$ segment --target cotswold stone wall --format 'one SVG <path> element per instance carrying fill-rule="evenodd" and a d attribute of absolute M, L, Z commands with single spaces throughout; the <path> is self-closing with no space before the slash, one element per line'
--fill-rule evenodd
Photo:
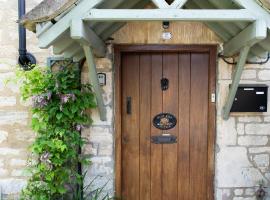
<path fill-rule="evenodd" d="M 263 181 L 268 188 L 269 186 L 270 177 L 269 164 L 270 145 L 269 141 L 270 131 L 270 112 L 262 114 L 254 114 L 250 113 L 244 114 L 235 114 L 226 121 L 223 120 L 221 115 L 222 107 L 227 96 L 228 92 L 228 87 L 231 82 L 232 72 L 232 66 L 226 64 L 220 60 L 219 63 L 218 83 L 217 122 L 217 135 L 216 158 L 216 200 L 251 200 L 255 199 L 255 192 L 258 188 L 259 183 Z M 243 74 L 242 77 L 241 83 L 246 84 L 254 84 L 254 83 L 270 85 L 270 62 L 264 65 L 247 65 Z M 270 191 L 267 187 L 267 199 L 270 199 Z"/>
<path fill-rule="evenodd" d="M 17 64 L 18 52 L 18 45 L 17 16 L 18 11 L 17 6 L 17 0 L 0 0 L 0 82 L 0 199 L 7 199 L 9 193 L 9 199 L 15 199 L 16 194 L 20 192 L 21 188 L 26 184 L 26 174 L 24 170 L 27 162 L 28 153 L 27 148 L 33 140 L 34 134 L 29 127 L 30 122 L 29 119 L 28 104 L 22 102 L 20 96 L 19 91 L 17 86 L 11 83 L 7 85 L 5 83 L 6 78 L 14 77 L 14 70 Z M 37 45 L 37 41 L 34 34 L 27 32 L 27 49 L 35 55 L 41 65 L 49 54 L 49 51 L 40 50 Z M 42 0 L 27 0 L 27 7 L 28 10 L 38 4 Z"/>
<path fill-rule="evenodd" d="M 113 64 L 112 55 L 112 46 L 108 44 L 108 49 L 107 54 L 105 58 L 96 59 L 96 63 L 97 71 L 101 72 L 106 74 L 106 86 L 101 87 L 103 93 L 103 97 L 107 112 L 107 121 L 100 121 L 99 115 L 97 110 L 92 110 L 93 125 L 89 128 L 84 128 L 82 132 L 83 137 L 88 138 L 88 143 L 83 150 L 83 154 L 91 156 L 91 166 L 84 166 L 84 171 L 87 175 L 86 176 L 85 185 L 87 185 L 95 179 L 92 185 L 91 189 L 99 188 L 105 186 L 104 193 L 108 193 L 112 194 L 114 190 L 114 145 L 113 112 L 113 85 L 112 68 Z M 87 65 L 84 65 L 82 72 L 82 82 L 85 83 L 89 82 L 88 70 Z"/>

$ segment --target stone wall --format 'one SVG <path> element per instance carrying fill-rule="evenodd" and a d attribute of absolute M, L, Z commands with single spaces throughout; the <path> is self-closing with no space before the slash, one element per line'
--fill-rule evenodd
<path fill-rule="evenodd" d="M 233 115 L 228 121 L 224 121 L 221 116 L 221 111 L 228 92 L 228 86 L 231 82 L 233 67 L 219 60 L 218 70 L 217 93 L 217 134 L 216 157 L 216 175 L 215 179 L 216 193 L 216 200 L 250 200 L 255 199 L 254 194 L 257 189 L 259 181 L 264 180 L 268 187 L 270 179 L 269 166 L 270 145 L 269 141 L 270 133 L 270 112 L 262 114 Z M 1 26 L 0 35 L 0 44 L 1 48 L 0 55 L 0 193 L 5 200 L 9 193 L 9 199 L 15 199 L 16 195 L 26 183 L 27 178 L 24 173 L 28 154 L 27 147 L 33 140 L 34 136 L 29 127 L 29 119 L 28 104 L 21 101 L 17 86 L 12 84 L 4 85 L 4 79 L 14 76 L 14 68 L 16 64 L 18 43 L 17 24 L 17 0 L 0 0 L 0 22 Z M 107 108 L 107 122 L 100 121 L 97 110 L 92 111 L 94 122 L 92 127 L 83 129 L 83 135 L 88 138 L 89 142 L 83 150 L 85 154 L 92 155 L 92 166 L 83 168 L 88 173 L 86 183 L 98 176 L 102 176 L 94 183 L 97 187 L 106 184 L 106 191 L 112 193 L 114 189 L 114 155 L 113 82 L 113 59 L 112 46 L 108 44 L 108 52 L 106 58 L 96 59 L 98 71 L 107 73 L 107 85 L 103 87 L 105 104 Z M 171 23 L 170 30 L 173 34 L 173 39 L 165 41 L 160 38 L 162 30 L 160 22 L 138 23 L 130 23 L 113 35 L 114 43 L 136 43 L 144 44 L 148 43 L 165 44 L 207 44 L 220 43 L 219 38 L 211 31 L 200 23 Z M 270 85 L 270 63 L 262 66 L 258 65 L 247 65 L 242 78 L 242 83 L 264 83 Z M 34 54 L 41 63 L 50 55 L 50 51 L 39 50 L 34 34 L 28 32 L 28 50 Z M 82 79 L 86 83 L 88 79 L 87 66 L 83 66 Z M 28 8 L 32 8 L 42 0 L 27 0 Z"/>
<path fill-rule="evenodd" d="M 104 193 L 108 193 L 112 194 L 114 190 L 114 139 L 113 135 L 114 131 L 113 126 L 113 92 L 112 61 L 112 46 L 108 44 L 108 49 L 107 53 L 106 58 L 102 58 L 96 59 L 96 63 L 97 71 L 101 72 L 106 74 L 106 86 L 102 86 L 103 97 L 107 112 L 107 121 L 100 121 L 98 111 L 93 109 L 92 113 L 93 123 L 90 128 L 84 128 L 82 133 L 83 137 L 88 138 L 88 143 L 83 150 L 83 154 L 91 156 L 91 166 L 85 166 L 83 171 L 87 173 L 85 184 L 86 186 L 95 179 L 97 180 L 93 182 L 91 189 L 99 188 L 105 186 Z M 87 65 L 84 65 L 82 72 L 82 82 L 84 83 L 89 82 L 88 71 Z"/>
<path fill-rule="evenodd" d="M 29 119 L 28 104 L 22 102 L 19 94 L 18 87 L 12 83 L 7 85 L 5 84 L 5 80 L 10 77 L 14 77 L 14 70 L 17 64 L 18 54 L 18 42 L 17 17 L 18 9 L 16 0 L 0 0 L 0 23 L 1 27 L 0 32 L 0 110 L 0 199 L 6 199 L 9 193 L 9 199 L 15 199 L 15 195 L 20 192 L 21 188 L 26 184 L 26 174 L 24 170 L 27 162 L 28 153 L 27 148 L 31 143 L 33 141 L 34 135 L 29 127 Z M 49 51 L 40 50 L 37 45 L 37 41 L 33 33 L 27 32 L 27 49 L 35 55 L 40 64 L 43 64 L 49 54 Z M 38 4 L 42 0 L 27 0 L 27 10 L 28 10 Z"/>
<path fill-rule="evenodd" d="M 270 127 L 269 112 L 262 114 L 254 114 L 250 113 L 244 114 L 233 114 L 228 121 L 223 121 L 221 114 L 222 107 L 228 93 L 228 87 L 231 82 L 232 71 L 232 67 L 220 60 L 219 63 L 218 83 L 217 122 L 217 135 L 216 158 L 216 194 L 217 200 L 250 200 L 255 199 L 255 192 L 258 188 L 259 183 L 263 181 L 265 185 L 269 187 L 270 176 L 269 169 L 269 158 L 270 148 L 269 143 Z M 242 76 L 241 84 L 250 84 L 257 83 L 270 85 L 270 63 L 263 65 L 247 65 Z M 269 188 L 268 191 L 267 199 L 270 199 Z"/>

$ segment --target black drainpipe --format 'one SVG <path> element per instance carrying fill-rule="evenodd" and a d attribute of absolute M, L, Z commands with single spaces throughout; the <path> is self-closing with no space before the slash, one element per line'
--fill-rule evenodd
<path fill-rule="evenodd" d="M 27 52 L 26 45 L 26 30 L 20 23 L 19 26 L 19 50 L 18 48 L 19 54 L 18 63 L 22 69 L 27 71 L 32 69 L 36 63 L 36 59 L 31 53 Z M 18 16 L 20 20 L 25 14 L 25 0 L 18 0 Z"/>

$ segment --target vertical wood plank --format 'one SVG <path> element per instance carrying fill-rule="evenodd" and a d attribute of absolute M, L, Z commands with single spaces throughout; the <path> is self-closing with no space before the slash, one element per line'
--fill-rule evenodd
<path fill-rule="evenodd" d="M 170 113 L 174 115 L 174 116 L 178 116 L 178 73 L 178 53 L 163 53 L 163 77 L 169 79 L 169 88 L 163 92 L 163 112 Z M 163 144 L 163 189 L 162 187 L 163 193 L 163 200 L 170 199 L 177 199 L 178 179 L 177 181 L 178 173 L 178 168 L 177 163 L 178 165 L 178 143 L 174 144 Z M 163 132 L 167 134 L 175 135 L 179 141 L 178 129 L 178 125 L 172 129 Z"/>
<path fill-rule="evenodd" d="M 121 134 L 122 128 L 122 112 L 121 114 L 122 106 L 122 92 L 121 88 L 122 82 L 121 76 L 122 72 L 121 67 L 121 53 L 116 47 L 115 52 L 115 69 L 114 67 L 115 73 L 115 114 L 115 121 L 118 123 L 115 123 L 115 181 L 115 189 L 116 189 L 115 193 L 116 197 L 120 197 L 122 192 L 121 193 L 122 184 L 121 186 L 122 172 L 122 145 L 121 138 L 122 132 Z"/>
<path fill-rule="evenodd" d="M 198 200 L 204 200 L 207 196 L 207 182 L 208 160 L 208 143 L 207 139 L 208 135 L 208 76 L 209 54 L 197 54 L 195 53 L 191 55 L 191 90 L 190 121 L 190 194 L 192 194 L 192 198 Z"/>
<path fill-rule="evenodd" d="M 208 185 L 208 200 L 214 200 L 214 175 L 215 167 L 214 169 L 215 163 L 215 144 L 216 138 L 215 134 L 216 126 L 215 127 L 216 121 L 215 123 L 216 115 L 216 103 L 214 103 L 210 101 L 212 93 L 216 94 L 216 75 L 217 53 L 217 49 L 218 48 L 214 47 L 210 49 L 209 68 L 209 89 L 208 118 Z"/>
<path fill-rule="evenodd" d="M 122 172 L 123 176 L 122 183 L 122 198 L 132 200 L 137 200 L 140 191 L 139 186 L 140 181 L 139 178 L 139 154 L 140 156 L 139 147 L 139 125 L 140 127 L 139 118 L 139 95 L 140 97 L 139 88 L 139 72 L 140 74 L 139 65 L 139 58 L 138 54 L 127 54 L 123 56 L 122 62 L 123 64 L 122 88 L 123 92 L 122 99 L 122 114 L 123 118 L 122 133 L 122 158 L 123 156 L 122 165 Z M 131 97 L 131 114 L 127 114 L 127 110 L 126 101 L 127 97 Z"/>
<path fill-rule="evenodd" d="M 151 148 L 150 150 L 151 124 L 151 67 L 152 69 L 151 62 L 151 54 L 144 53 L 140 55 L 140 81 L 139 79 L 140 87 L 140 200 L 150 200 L 150 188 L 151 166 L 150 160 L 151 162 L 150 154 Z"/>
<path fill-rule="evenodd" d="M 189 154 L 190 148 L 189 144 L 190 136 L 190 132 L 189 128 L 190 122 L 190 60 L 191 58 L 189 53 L 187 54 L 179 54 L 179 107 L 178 124 L 179 128 L 178 151 L 178 200 L 193 200 L 188 196 L 190 195 L 189 190 L 189 179 L 190 173 L 189 168 L 190 168 L 189 164 L 190 160 Z"/>
<path fill-rule="evenodd" d="M 153 118 L 157 114 L 162 112 L 162 92 L 160 86 L 160 81 L 162 77 L 162 53 L 154 53 L 156 54 L 152 54 L 152 78 L 151 82 L 152 86 L 151 97 L 151 118 Z M 162 145 L 158 145 L 151 143 L 151 200 L 163 200 L 162 197 Z M 161 135 L 162 133 L 159 129 L 155 128 L 152 124 L 151 129 L 151 136 L 157 135 Z"/>

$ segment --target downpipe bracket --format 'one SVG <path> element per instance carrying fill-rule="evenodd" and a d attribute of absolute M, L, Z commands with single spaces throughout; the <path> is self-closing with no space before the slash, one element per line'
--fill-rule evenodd
<path fill-rule="evenodd" d="M 26 71 L 28 71 L 34 68 L 37 62 L 35 56 L 27 51 L 26 46 L 26 31 L 24 27 L 20 24 L 18 25 L 19 33 L 19 47 L 18 51 L 19 51 L 18 63 L 21 68 Z M 25 0 L 18 0 L 18 15 L 19 21 L 25 14 Z"/>

